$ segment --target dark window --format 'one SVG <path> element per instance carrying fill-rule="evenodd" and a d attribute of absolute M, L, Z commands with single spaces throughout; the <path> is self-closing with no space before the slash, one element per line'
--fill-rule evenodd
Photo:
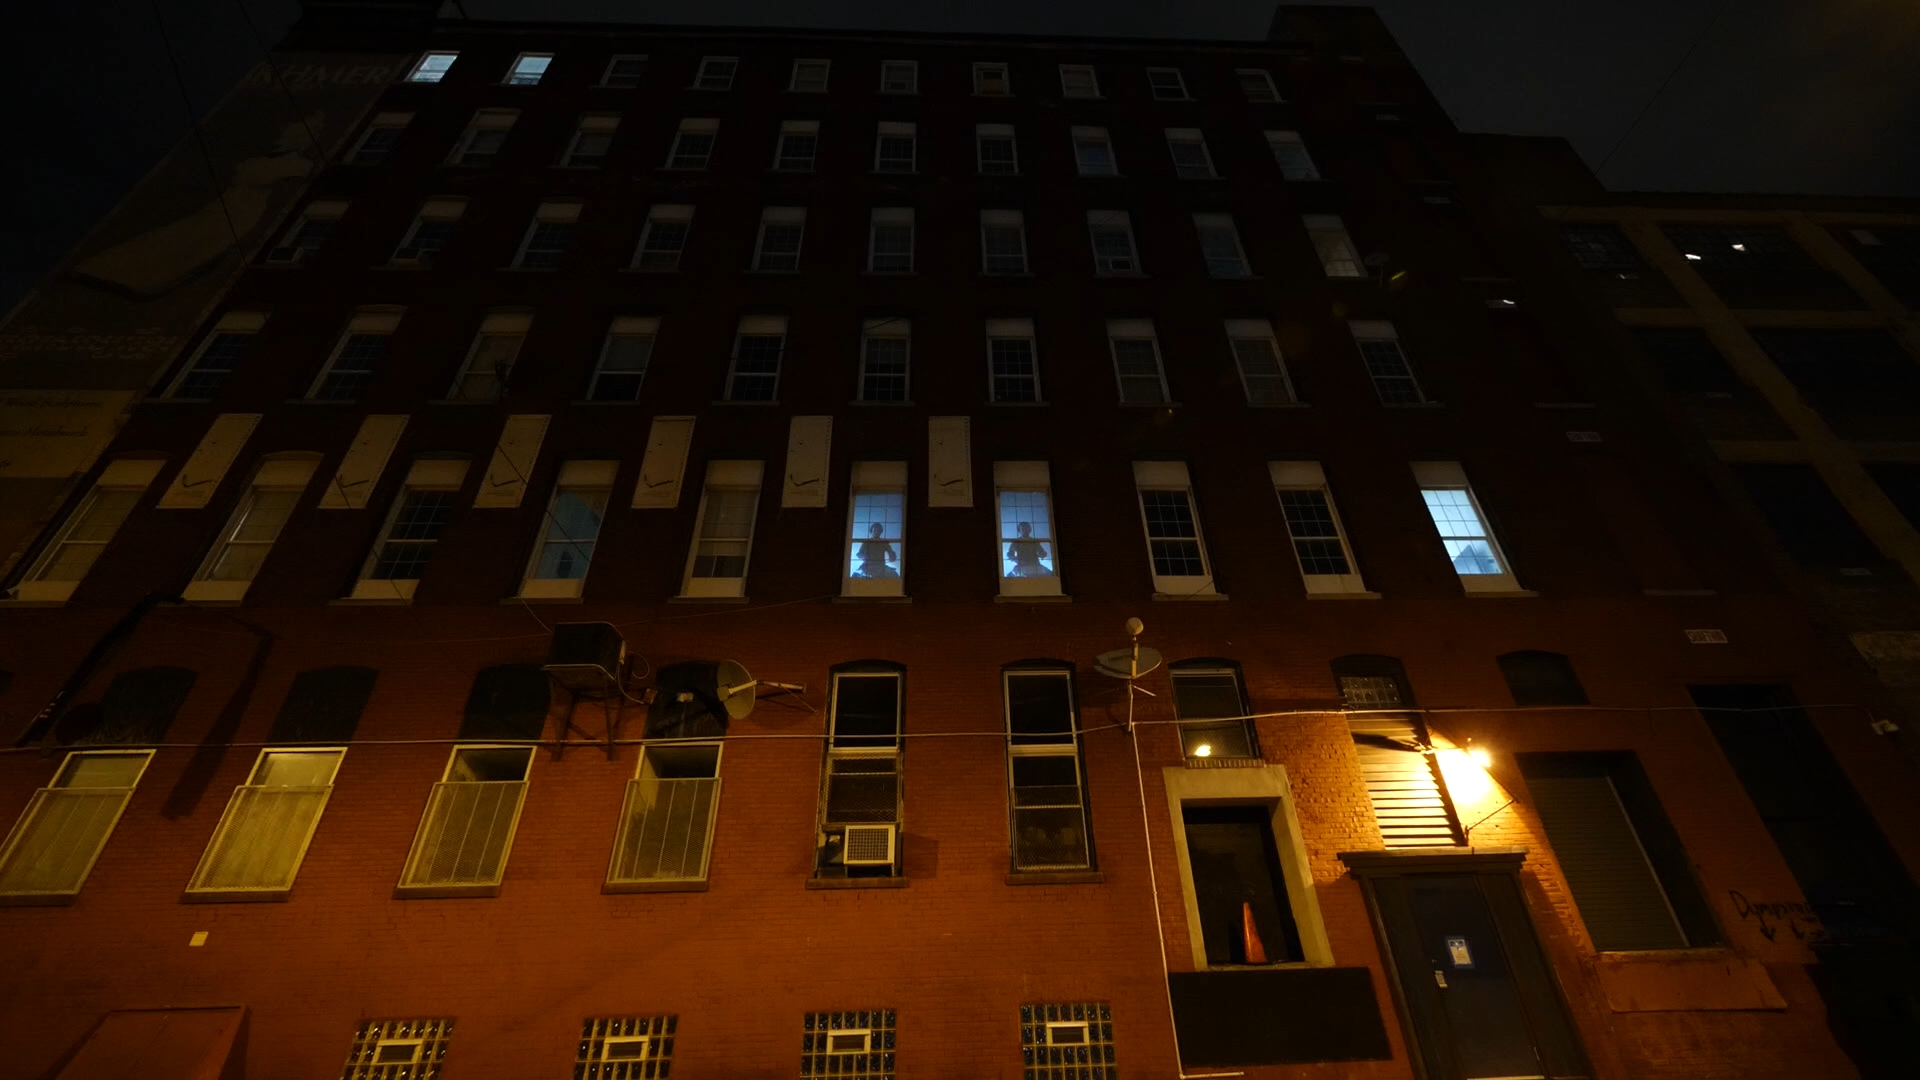
<path fill-rule="evenodd" d="M 1668 389 L 1682 393 L 1732 394 L 1743 385 L 1732 368 L 1704 332 L 1697 329 L 1654 329 L 1640 328 L 1632 332 Z"/>
<path fill-rule="evenodd" d="M 820 877 L 892 877 L 901 871 L 900 829 L 903 758 L 901 742 L 904 672 L 899 666 L 865 663 L 836 670 L 831 678 L 829 725 L 820 815 L 821 844 L 816 863 Z M 885 830 L 860 827 L 885 826 Z"/>
<path fill-rule="evenodd" d="M 1567 657 L 1558 653 L 1538 651 L 1519 651 L 1500 655 L 1498 662 L 1516 706 L 1575 706 L 1588 704 L 1588 698 Z"/>
<path fill-rule="evenodd" d="M 1304 959 L 1289 903 L 1271 825 L 1271 809 L 1263 804 L 1216 807 L 1182 807 L 1190 869 L 1208 965 L 1280 963 Z"/>
<path fill-rule="evenodd" d="M 1916 529 L 1920 529 L 1920 465 L 1910 464 L 1872 464 L 1866 466 L 1869 473 L 1905 517 Z"/>
<path fill-rule="evenodd" d="M 835 681 L 833 711 L 834 747 L 893 746 L 898 744 L 901 680 L 897 674 L 881 673 L 846 672 Z"/>
<path fill-rule="evenodd" d="M 476 677 L 466 704 L 459 738 L 463 740 L 538 740 L 543 733 L 551 698 L 548 677 L 536 664 L 496 665 L 482 670 Z"/>
<path fill-rule="evenodd" d="M 153 667 L 122 672 L 111 681 L 97 706 L 96 723 L 82 725 L 83 732 L 70 741 L 81 744 L 144 745 L 162 743 L 176 714 L 196 680 L 195 671 L 176 667 Z"/>
<path fill-rule="evenodd" d="M 377 678 L 377 670 L 364 667 L 335 667 L 305 671 L 296 675 L 268 737 L 271 743 L 298 743 L 309 742 L 342 743 L 351 740 Z"/>
<path fill-rule="evenodd" d="M 1009 670 L 1003 674 L 1009 729 L 1009 757 L 1012 857 L 1014 870 L 1059 871 L 1085 870 L 1091 865 L 1082 767 L 1077 740 L 1070 670 Z"/>
<path fill-rule="evenodd" d="M 1882 285 L 1911 307 L 1920 307 L 1920 227 L 1881 225 L 1877 224 L 1869 227 L 1834 226 L 1832 231 L 1855 258 L 1877 277 Z"/>
<path fill-rule="evenodd" d="M 1731 307 L 1781 306 L 1858 307 L 1861 301 L 1840 279 L 1819 265 L 1781 228 L 1774 226 L 1668 225 L 1662 229 L 1688 265 L 1700 274 Z"/>
<path fill-rule="evenodd" d="M 1821 568 L 1866 567 L 1882 563 L 1882 557 L 1813 468 L 1805 465 L 1736 465 L 1734 471 L 1792 559 L 1802 566 Z"/>
<path fill-rule="evenodd" d="M 1564 225 L 1561 230 L 1563 241 L 1578 264 L 1585 270 L 1635 274 L 1647 269 L 1637 251 L 1620 229 L 1611 225 Z"/>
<path fill-rule="evenodd" d="M 1714 946 L 1722 941 L 1679 840 L 1633 753 L 1516 754 L 1534 805 L 1595 948 L 1608 951 Z"/>
<path fill-rule="evenodd" d="M 1819 409 L 1875 413 L 1896 412 L 1914 414 L 1916 425 L 1920 425 L 1920 363 L 1889 334 L 1879 330 L 1757 329 L 1751 333 L 1801 393 Z"/>

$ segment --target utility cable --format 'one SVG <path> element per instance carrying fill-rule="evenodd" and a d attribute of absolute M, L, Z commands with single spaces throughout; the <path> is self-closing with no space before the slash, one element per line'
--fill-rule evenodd
<path fill-rule="evenodd" d="M 1605 168 L 1645 118 L 1652 107 L 1665 92 L 1668 86 L 1691 58 L 1710 30 L 1716 25 L 1725 6 L 1725 0 L 1717 0 L 1709 19 L 1696 34 L 1688 47 L 1635 116 L 1633 120 L 1598 165 L 1594 166 L 1593 173 L 1597 179 Z"/>
<path fill-rule="evenodd" d="M 209 184 L 213 190 L 232 238 L 232 246 L 236 251 L 240 245 L 240 237 L 226 200 L 224 188 L 220 185 L 214 170 L 213 160 L 205 140 L 203 129 L 183 77 L 160 11 L 158 0 L 148 0 L 156 21 L 156 28 L 176 86 L 186 108 L 192 134 L 206 170 Z"/>
<path fill-rule="evenodd" d="M 310 176 L 325 165 L 327 155 L 290 88 L 283 80 L 273 60 L 271 48 L 262 39 L 243 0 L 234 0 L 253 43 L 260 49 L 271 80 L 280 90 L 292 109 L 295 117 L 305 132 L 314 150 L 314 165 L 309 171 Z"/>

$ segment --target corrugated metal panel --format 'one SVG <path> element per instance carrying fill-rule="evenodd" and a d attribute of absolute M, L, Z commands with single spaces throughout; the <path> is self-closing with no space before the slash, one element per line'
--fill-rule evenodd
<path fill-rule="evenodd" d="M 1597 776 L 1528 777 L 1527 787 L 1595 947 L 1602 950 L 1631 950 L 1687 947 L 1687 941 L 1609 777 Z"/>
<path fill-rule="evenodd" d="M 1412 750 L 1398 750 L 1356 741 L 1356 749 L 1385 848 L 1456 846 L 1463 842 L 1459 824 L 1432 756 Z M 1348 720 L 1353 734 L 1394 740 L 1410 747 L 1419 745 L 1419 731 L 1412 718 L 1401 716 L 1353 716 Z"/>

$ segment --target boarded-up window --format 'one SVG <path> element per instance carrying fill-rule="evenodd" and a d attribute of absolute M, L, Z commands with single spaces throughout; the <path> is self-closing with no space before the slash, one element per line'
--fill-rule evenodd
<path fill-rule="evenodd" d="M 466 705 L 459 738 L 463 740 L 538 740 L 542 735 L 550 702 L 550 686 L 547 676 L 536 664 L 496 665 L 482 670 L 476 677 Z"/>
<path fill-rule="evenodd" d="M 1721 941 L 1679 842 L 1633 753 L 1517 754 L 1516 758 L 1534 805 L 1593 943 L 1598 950 L 1634 950 L 1714 946 Z"/>
<path fill-rule="evenodd" d="M 1539 651 L 1518 651 L 1500 655 L 1498 663 L 1516 705 L 1525 707 L 1562 706 L 1588 705 L 1588 698 L 1567 657 L 1558 653 Z"/>
<path fill-rule="evenodd" d="M 273 743 L 323 742 L 343 743 L 351 740 L 377 678 L 375 669 L 362 667 L 334 667 L 301 672 L 295 677 L 267 739 Z"/>
<path fill-rule="evenodd" d="M 196 680 L 195 671 L 176 667 L 153 667 L 122 672 L 114 678 L 103 695 L 98 707 L 98 722 L 71 741 L 82 744 L 123 745 L 148 745 L 162 742 L 177 712 Z"/>
<path fill-rule="evenodd" d="M 1349 728 L 1385 848 L 1397 848 L 1460 845 L 1464 836 L 1434 757 L 1426 751 L 1430 740 L 1417 714 L 1390 711 L 1414 705 L 1402 665 L 1391 657 L 1349 656 L 1335 660 L 1332 667 L 1345 705 L 1356 714 L 1349 717 Z"/>

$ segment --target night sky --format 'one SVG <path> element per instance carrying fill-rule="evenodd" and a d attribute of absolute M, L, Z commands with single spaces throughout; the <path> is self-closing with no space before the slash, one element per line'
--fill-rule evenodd
<path fill-rule="evenodd" d="M 1612 189 L 1920 195 L 1920 5 L 1908 0 L 1375 0 L 1378 8 L 1429 85 L 1462 130 L 1566 136 Z M 83 0 L 37 10 L 53 32 L 29 34 L 31 48 L 10 52 L 8 77 L 25 89 L 6 95 L 14 112 L 0 259 L 0 313 L 9 309 L 188 129 L 188 112 L 156 33 L 156 5 L 172 40 L 195 112 L 204 113 L 263 53 L 240 14 L 250 12 L 261 41 L 275 42 L 298 14 L 297 0 Z M 644 0 L 464 0 L 475 17 L 577 18 L 714 24 L 1258 40 L 1264 36 L 1273 4 L 1251 0 L 972 0 L 914 4 L 893 0 L 705 0 L 697 5 Z"/>

